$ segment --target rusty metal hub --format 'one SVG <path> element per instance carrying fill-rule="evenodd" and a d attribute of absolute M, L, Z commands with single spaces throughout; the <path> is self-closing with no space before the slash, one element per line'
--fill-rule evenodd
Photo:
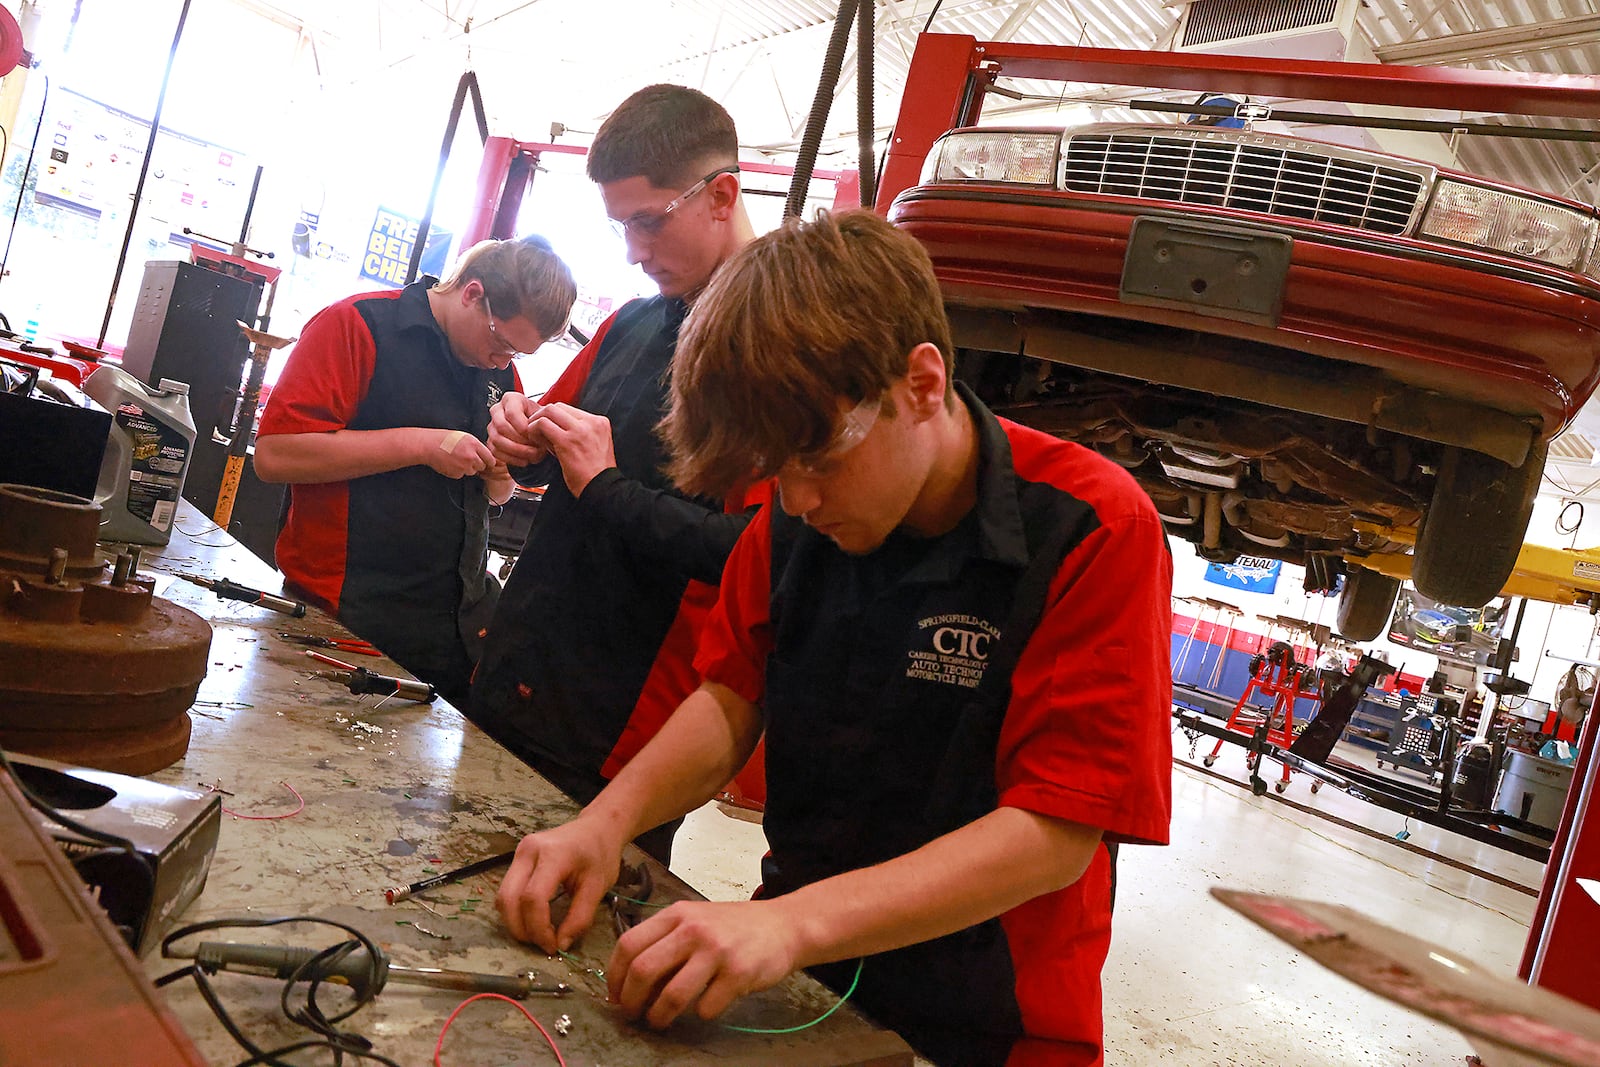
<path fill-rule="evenodd" d="M 0 746 L 29 754 L 125 773 L 145 774 L 165 767 L 185 754 L 191 725 L 187 714 L 206 672 L 211 627 L 194 612 L 153 596 L 153 581 L 138 576 L 136 556 L 121 554 L 107 576 L 107 557 L 96 549 L 101 507 L 84 498 L 26 486 L 0 484 Z"/>

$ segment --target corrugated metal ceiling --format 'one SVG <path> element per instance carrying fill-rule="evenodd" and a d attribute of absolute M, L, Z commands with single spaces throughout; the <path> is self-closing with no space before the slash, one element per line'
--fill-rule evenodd
<path fill-rule="evenodd" d="M 234 0 L 303 24 L 327 56 L 343 50 L 352 82 L 373 71 L 390 80 L 450 64 L 459 54 L 479 70 L 491 108 L 520 136 L 532 137 L 555 116 L 568 126 L 589 129 L 630 90 L 661 79 L 698 86 L 725 102 L 738 120 L 744 141 L 780 156 L 797 145 L 816 86 L 838 0 L 390 0 Z M 1358 0 L 1356 46 L 1399 61 L 1406 50 L 1454 50 L 1449 63 L 1513 71 L 1600 75 L 1600 0 Z M 1171 47 L 1183 3 L 1172 0 L 876 0 L 875 124 L 881 141 L 894 120 L 915 38 L 932 16 L 933 29 L 989 39 L 1146 49 Z M 1525 185 L 1593 201 L 1600 197 L 1600 146 L 1581 143 L 1465 137 L 1458 149 L 1464 167 Z M 828 125 L 829 151 L 843 152 L 855 141 L 856 93 L 852 45 Z M 1066 86 L 1065 97 L 1130 98 L 1130 91 Z M 1010 83 L 1025 95 L 1061 98 L 1060 84 Z M 1495 30 L 1510 30 L 1491 43 L 1469 36 Z M 1262 0 L 1262 6 L 1283 6 L 1293 0 Z M 539 105 L 562 114 L 533 116 Z M 1580 130 L 1579 121 L 1545 120 Z"/>
<path fill-rule="evenodd" d="M 721 100 L 733 112 L 745 143 L 783 159 L 796 148 L 812 100 L 837 5 L 834 0 L 348 0 L 233 0 L 300 26 L 317 47 L 319 78 L 336 74 L 353 87 L 377 78 L 421 86 L 427 77 L 454 79 L 459 62 L 478 70 L 498 130 L 528 139 L 539 138 L 551 119 L 589 131 L 628 91 L 659 80 L 695 85 Z M 1428 62 L 1511 71 L 1600 75 L 1600 0 L 1357 0 L 1353 48 L 1389 62 Z M 895 118 L 916 36 L 931 17 L 933 29 L 991 39 L 1143 49 L 1172 47 L 1183 4 L 1175 0 L 876 0 L 875 126 L 880 146 Z M 1455 148 L 1463 168 L 1538 189 L 1600 204 L 1600 144 L 1466 137 Z M 852 46 L 834 101 L 822 165 L 850 165 L 855 157 L 856 89 Z M 1012 81 L 1009 88 L 1065 106 L 1082 100 L 1125 101 L 1141 94 L 1135 90 Z M 1600 124 L 1571 120 L 1531 120 L 1593 132 Z M 1105 105 L 1099 116 L 1114 121 L 1132 116 L 1125 110 Z M 1600 414 L 1578 424 L 1600 441 Z M 1035 101 L 993 100 L 992 114 Z M 1177 121 L 1177 116 L 1141 112 L 1142 121 Z M 1295 0 L 1260 0 L 1264 6 L 1285 6 Z M 1050 122 L 1051 110 L 1033 121 Z"/>
<path fill-rule="evenodd" d="M 836 4 L 793 0 L 751 0 L 735 5 L 722 0 L 673 0 L 671 8 L 685 19 L 715 29 L 697 36 L 717 43 L 688 55 L 661 58 L 655 71 L 667 79 L 699 84 L 715 95 L 720 83 L 751 142 L 779 151 L 792 146 L 814 86 Z M 933 12 L 933 29 L 994 39 L 1131 48 L 1170 48 L 1181 6 L 1146 0 L 949 0 L 935 10 L 932 1 L 879 2 L 875 102 L 878 133 L 885 136 L 897 109 L 915 36 Z M 1355 23 L 1360 42 L 1378 54 L 1399 45 L 1446 47 L 1454 38 L 1496 28 L 1550 33 L 1552 25 L 1597 14 L 1595 0 L 1444 0 L 1410 5 L 1394 0 L 1363 0 Z M 1456 146 L 1462 167 L 1546 191 L 1600 203 L 1600 145 L 1470 136 Z M 1449 57 L 1450 65 L 1567 74 L 1600 74 L 1600 33 L 1583 24 L 1553 47 L 1515 32 L 1492 48 L 1468 40 L 1467 51 L 1491 52 L 1484 58 Z M 1138 93 L 1024 82 L 1009 85 L 1026 95 L 1126 99 Z M 839 138 L 853 137 L 855 86 L 848 66 L 835 102 L 830 130 Z M 743 81 L 752 64 L 769 66 L 772 80 L 783 86 L 781 104 L 770 93 Z M 1539 124 L 1594 130 L 1596 125 L 1575 120 L 1533 120 Z M 1104 117 L 1118 119 L 1128 113 L 1112 111 Z"/>

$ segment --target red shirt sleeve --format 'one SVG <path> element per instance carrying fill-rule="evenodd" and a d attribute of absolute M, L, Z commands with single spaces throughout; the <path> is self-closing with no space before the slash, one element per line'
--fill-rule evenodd
<path fill-rule="evenodd" d="M 770 615 L 771 589 L 771 508 L 763 508 L 752 520 L 734 546 L 725 567 L 717 601 L 702 627 L 694 665 L 703 680 L 724 685 L 755 705 L 761 702 L 764 692 L 765 665 L 773 643 Z"/>
<path fill-rule="evenodd" d="M 1049 606 L 1014 670 L 1012 695 L 996 754 L 1000 804 L 1101 828 L 1111 840 L 1165 844 L 1170 821 L 1171 743 L 1170 605 L 1172 565 L 1160 519 L 1146 506 L 1134 506 L 1108 520 L 1067 556 L 1053 581 Z"/>
<path fill-rule="evenodd" d="M 374 374 L 376 350 L 371 332 L 351 299 L 324 308 L 307 323 L 289 357 L 262 416 L 258 436 L 335 431 L 345 429 L 354 418 Z"/>

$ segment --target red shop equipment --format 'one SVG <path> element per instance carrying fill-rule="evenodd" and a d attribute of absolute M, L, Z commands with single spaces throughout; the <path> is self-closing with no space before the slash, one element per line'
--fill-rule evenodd
<path fill-rule="evenodd" d="M 1252 771 L 1252 787 L 1258 796 L 1265 791 L 1265 784 L 1255 772 L 1261 741 L 1287 751 L 1295 739 L 1295 704 L 1300 700 L 1321 701 L 1314 685 L 1316 671 L 1308 665 L 1299 663 L 1290 644 L 1278 640 L 1264 652 L 1255 654 L 1250 661 L 1250 677 L 1226 724 L 1226 729 L 1250 737 L 1253 743 L 1246 762 Z M 1291 773 L 1290 764 L 1283 762 L 1281 779 L 1273 786 L 1281 794 L 1287 789 Z M 1219 738 L 1213 750 L 1202 762 L 1208 768 L 1213 765 L 1226 741 Z M 1257 693 L 1271 699 L 1270 707 L 1252 699 Z"/>

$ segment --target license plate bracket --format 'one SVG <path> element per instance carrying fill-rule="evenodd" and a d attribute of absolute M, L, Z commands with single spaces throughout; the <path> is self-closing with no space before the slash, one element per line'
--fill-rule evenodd
<path fill-rule="evenodd" d="M 1202 222 L 1183 222 L 1144 216 L 1134 219 L 1125 256 L 1120 295 L 1124 303 L 1180 309 L 1216 317 L 1276 326 L 1281 313 L 1284 284 L 1294 243 L 1291 235 Z"/>

